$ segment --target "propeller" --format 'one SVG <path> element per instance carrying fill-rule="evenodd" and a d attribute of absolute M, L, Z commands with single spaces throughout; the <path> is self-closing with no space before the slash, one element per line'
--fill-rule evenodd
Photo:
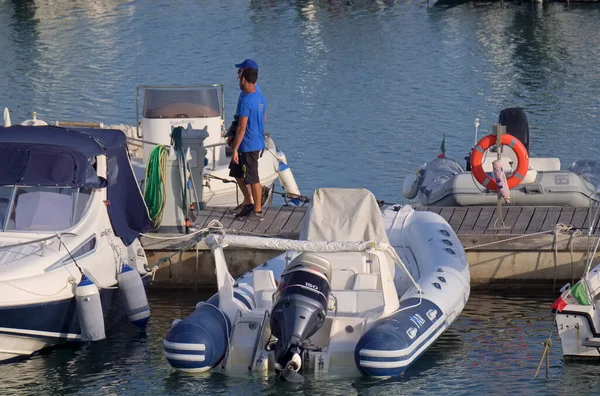
<path fill-rule="evenodd" d="M 304 376 L 303 376 L 293 369 L 293 368 L 288 367 L 281 372 L 281 377 L 282 377 L 287 381 L 291 383 L 303 383 L 305 380 Z"/>

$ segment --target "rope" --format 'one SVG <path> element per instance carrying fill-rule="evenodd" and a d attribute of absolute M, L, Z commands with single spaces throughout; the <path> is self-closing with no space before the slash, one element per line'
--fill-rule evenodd
<path fill-rule="evenodd" d="M 545 357 L 546 359 L 546 377 L 548 376 L 549 370 L 549 362 L 550 348 L 552 345 L 552 333 L 554 328 L 555 314 L 552 319 L 552 322 L 548 337 L 546 340 L 541 343 L 544 347 L 544 352 L 543 350 L 542 356 L 538 365 L 535 373 L 534 378 L 536 378 L 540 370 L 540 369 Z M 577 339 L 579 340 L 579 336 Z"/>
<path fill-rule="evenodd" d="M 162 221 L 166 199 L 167 162 L 169 149 L 163 145 L 157 145 L 150 154 L 146 172 L 146 179 L 144 187 L 144 199 L 148 208 L 154 229 L 158 229 Z"/>
<path fill-rule="evenodd" d="M 574 229 L 573 225 L 566 225 L 562 223 L 558 223 L 553 229 L 548 230 L 530 234 L 521 235 L 496 241 L 481 244 L 464 248 L 465 251 L 493 245 L 507 242 L 524 238 L 534 236 L 552 233 L 557 234 L 557 235 Z"/>

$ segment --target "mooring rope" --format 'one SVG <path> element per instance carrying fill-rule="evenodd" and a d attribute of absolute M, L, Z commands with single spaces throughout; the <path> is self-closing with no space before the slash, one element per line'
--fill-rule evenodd
<path fill-rule="evenodd" d="M 552 345 L 552 336 L 556 314 L 552 317 L 552 323 L 549 332 L 548 338 L 540 344 L 544 345 L 544 350 L 543 352 L 535 373 L 534 378 L 538 376 L 541 366 L 546 357 L 546 377 L 549 373 L 549 363 L 550 349 Z M 577 339 L 579 340 L 579 336 Z"/>
<path fill-rule="evenodd" d="M 463 248 L 465 251 L 493 245 L 507 242 L 534 236 L 553 233 L 557 235 L 574 229 L 574 226 L 561 223 L 557 223 L 554 228 L 549 230 L 528 234 L 520 235 L 513 237 L 481 244 Z"/>

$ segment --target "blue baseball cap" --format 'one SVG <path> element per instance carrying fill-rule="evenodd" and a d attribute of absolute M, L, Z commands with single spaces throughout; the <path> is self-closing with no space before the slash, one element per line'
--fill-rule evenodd
<path fill-rule="evenodd" d="M 250 59 L 245 59 L 242 63 L 238 64 L 235 65 L 236 68 L 253 69 L 258 70 L 258 66 L 256 62 Z"/>

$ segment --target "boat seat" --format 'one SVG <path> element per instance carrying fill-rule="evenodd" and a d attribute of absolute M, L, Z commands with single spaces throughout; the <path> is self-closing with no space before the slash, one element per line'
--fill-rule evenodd
<path fill-rule="evenodd" d="M 379 278 L 378 274 L 357 274 L 354 278 L 353 290 L 376 290 L 381 288 L 378 288 L 378 283 Z"/>
<path fill-rule="evenodd" d="M 351 290 L 353 287 L 357 273 L 353 268 L 339 268 L 332 270 L 331 285 L 331 290 Z"/>
<path fill-rule="evenodd" d="M 352 316 L 358 314 L 362 314 L 366 312 L 381 308 L 384 304 L 383 293 L 381 290 L 340 290 L 330 293 L 335 296 L 337 304 L 337 315 L 341 316 L 346 315 Z"/>
<path fill-rule="evenodd" d="M 530 168 L 539 171 L 559 171 L 561 167 L 560 158 L 538 158 L 534 157 L 529 159 L 529 164 Z"/>
<path fill-rule="evenodd" d="M 561 167 L 561 163 L 559 158 L 551 157 L 529 157 L 529 167 L 538 171 L 559 171 Z M 511 171 L 511 161 L 514 167 L 516 168 L 517 160 L 512 150 L 508 153 L 505 151 L 501 160 L 505 171 Z M 482 165 L 485 172 L 493 172 L 492 162 L 496 160 L 496 155 L 493 153 L 489 153 Z"/>
<path fill-rule="evenodd" d="M 277 286 L 274 277 L 273 271 L 263 269 L 261 270 L 254 270 L 252 273 L 252 286 L 254 291 L 255 301 L 255 306 L 258 308 L 270 308 L 272 305 L 272 298 L 277 289 Z"/>

